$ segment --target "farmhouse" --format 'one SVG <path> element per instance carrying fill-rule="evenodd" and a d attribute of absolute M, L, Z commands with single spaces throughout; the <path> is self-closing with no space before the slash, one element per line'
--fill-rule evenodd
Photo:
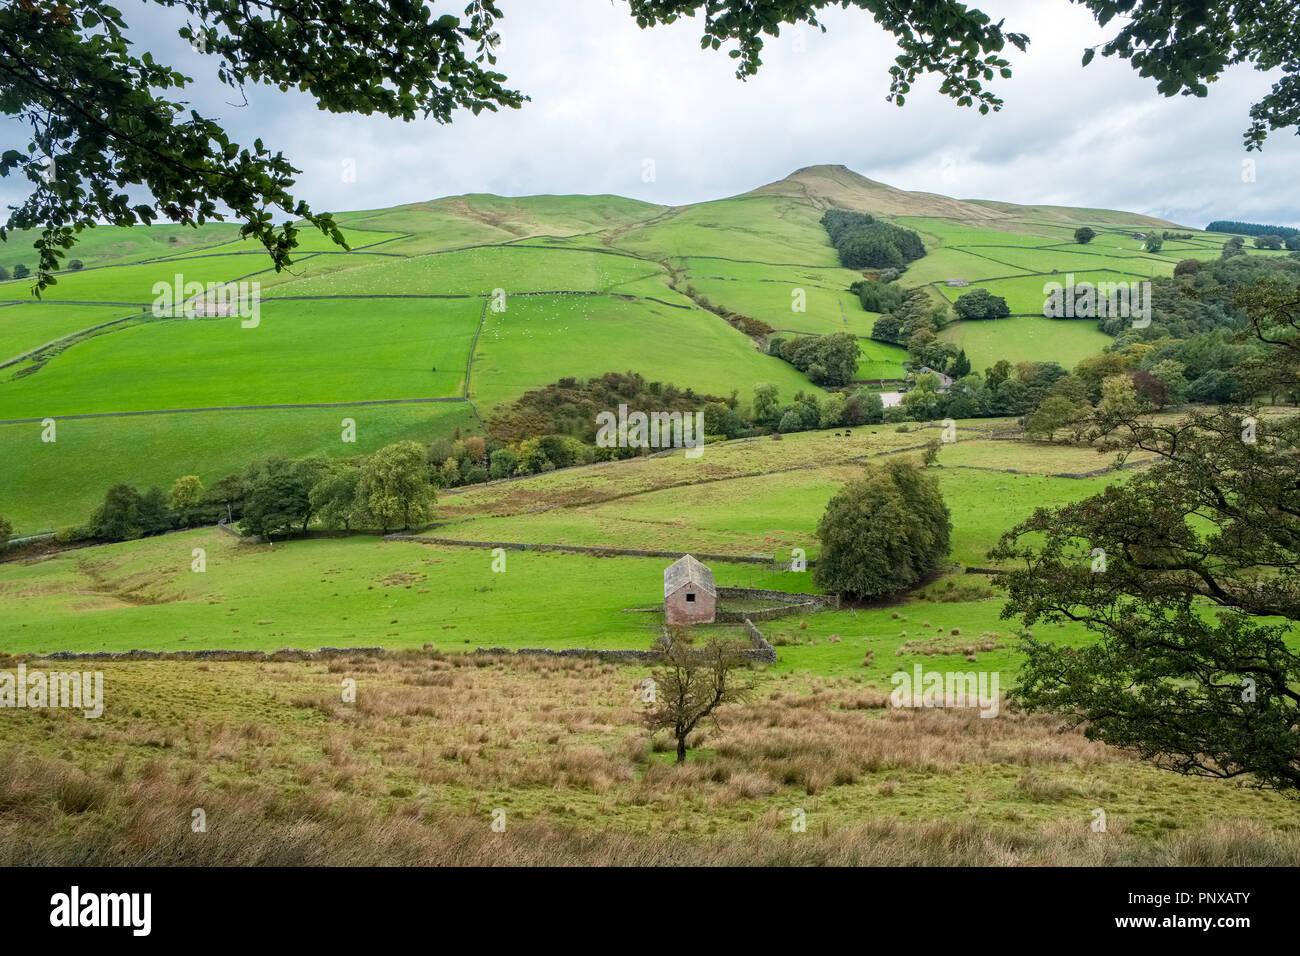
<path fill-rule="evenodd" d="M 936 376 L 939 382 L 938 389 L 941 393 L 949 391 L 955 382 L 954 378 L 942 372 L 932 369 L 927 366 L 922 366 L 917 374 L 928 374 Z"/>
<path fill-rule="evenodd" d="M 671 564 L 664 572 L 664 607 L 666 623 L 670 625 L 685 625 L 714 622 L 716 610 L 716 591 L 712 573 L 709 568 L 688 554 Z"/>

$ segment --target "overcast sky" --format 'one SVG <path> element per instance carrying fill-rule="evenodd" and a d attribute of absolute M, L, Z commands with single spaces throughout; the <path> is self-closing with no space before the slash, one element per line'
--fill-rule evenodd
<path fill-rule="evenodd" d="M 759 75 L 741 83 L 724 51 L 701 51 L 697 20 L 641 31 L 622 0 L 502 0 L 500 69 L 532 102 L 497 114 L 457 113 L 451 125 L 323 114 L 302 94 L 251 87 L 248 107 L 229 106 L 238 95 L 214 82 L 211 62 L 178 40 L 156 7 L 123 6 L 131 23 L 148 22 L 139 42 L 201 82 L 189 95 L 197 107 L 226 121 L 239 142 L 261 137 L 303 169 L 297 193 L 319 211 L 375 208 L 463 193 L 613 193 L 665 204 L 684 204 L 741 193 L 810 164 L 841 164 L 889 185 L 968 198 L 1126 209 L 1200 227 L 1216 217 L 1300 226 L 1300 142 L 1291 132 L 1272 133 L 1262 153 L 1246 154 L 1241 144 L 1250 104 L 1267 91 L 1274 77 L 1239 67 L 1212 84 L 1209 98 L 1164 98 L 1123 60 L 1097 58 L 1087 69 L 1079 66 L 1082 49 L 1107 37 L 1084 9 L 1059 0 L 996 0 L 976 4 L 1032 38 L 1028 53 L 1010 52 L 1015 76 L 996 85 L 1007 104 L 1001 113 L 982 116 L 938 94 L 936 80 L 923 80 L 900 108 L 885 102 L 893 40 L 863 12 L 832 10 L 825 13 L 826 34 L 804 27 L 768 41 Z M 465 2 L 438 1 L 437 11 L 459 12 Z M 344 160 L 355 163 L 355 182 L 344 181 Z M 653 183 L 641 176 L 646 159 L 656 165 Z M 1248 154 L 1255 162 L 1253 183 L 1242 172 Z"/>

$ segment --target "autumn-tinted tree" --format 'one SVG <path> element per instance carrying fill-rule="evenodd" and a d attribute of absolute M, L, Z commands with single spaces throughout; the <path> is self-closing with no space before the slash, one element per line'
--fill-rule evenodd
<path fill-rule="evenodd" d="M 680 764 L 686 760 L 688 737 L 704 719 L 712 718 L 716 724 L 716 710 L 723 705 L 746 702 L 751 696 L 751 687 L 741 672 L 747 663 L 745 642 L 714 636 L 702 645 L 693 641 L 687 628 L 674 628 L 656 642 L 655 649 L 661 664 L 652 671 L 653 700 L 642 718 L 652 732 L 662 729 L 670 730 L 676 742 L 676 761 Z"/>
<path fill-rule="evenodd" d="M 174 481 L 167 494 L 166 503 L 169 509 L 176 514 L 182 524 L 191 524 L 197 517 L 197 513 L 205 492 L 201 478 L 196 475 L 180 476 Z"/>

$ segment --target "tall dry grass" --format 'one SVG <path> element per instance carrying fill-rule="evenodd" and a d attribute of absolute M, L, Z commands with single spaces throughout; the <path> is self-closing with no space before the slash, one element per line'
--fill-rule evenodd
<path fill-rule="evenodd" d="M 106 713 L 97 721 L 62 711 L 8 711 L 0 716 L 0 864 L 169 864 L 812 865 L 1300 864 L 1300 817 L 1283 802 L 1215 783 L 1196 784 L 1161 773 L 1045 720 L 1009 711 L 987 720 L 970 711 L 891 711 L 886 694 L 853 680 L 764 676 L 755 702 L 726 712 L 691 740 L 695 757 L 680 768 L 669 761 L 668 742 L 641 729 L 638 671 L 583 659 L 502 658 L 411 652 L 398 655 L 290 662 L 154 661 L 104 664 Z M 1187 794 L 1215 810 L 1188 824 L 1155 833 L 1142 819 L 1172 815 Z M 1114 807 L 1108 833 L 1091 833 L 1087 810 L 1094 806 Z M 793 833 L 791 809 L 808 810 L 808 832 Z M 356 703 L 342 700 L 342 678 L 356 680 Z M 506 832 L 492 832 L 492 810 L 506 809 Z M 207 833 L 192 830 L 193 809 L 206 812 Z M 1163 793 L 1163 780 L 1177 781 L 1177 793 Z"/>

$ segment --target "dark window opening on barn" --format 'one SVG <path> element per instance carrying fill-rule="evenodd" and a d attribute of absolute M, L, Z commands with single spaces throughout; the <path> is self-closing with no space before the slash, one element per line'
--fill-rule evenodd
<path fill-rule="evenodd" d="M 686 602 L 694 602 L 697 596 L 693 593 L 688 593 L 686 596 Z"/>

